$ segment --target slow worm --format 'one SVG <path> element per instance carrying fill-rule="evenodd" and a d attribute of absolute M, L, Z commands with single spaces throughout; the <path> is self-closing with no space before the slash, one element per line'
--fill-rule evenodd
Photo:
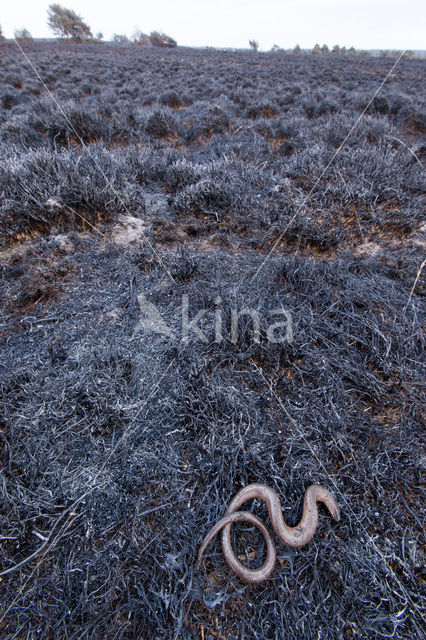
<path fill-rule="evenodd" d="M 311 540 L 315 533 L 318 522 L 318 511 L 317 502 L 324 503 L 336 521 L 340 521 L 340 511 L 331 492 L 319 485 L 312 485 L 305 491 L 303 513 L 300 522 L 294 527 L 290 527 L 285 523 L 278 494 L 270 487 L 260 484 L 250 484 L 240 490 L 231 501 L 224 516 L 213 526 L 206 536 L 199 550 L 196 569 L 199 569 L 203 554 L 213 537 L 222 530 L 222 548 L 225 559 L 232 570 L 241 578 L 247 582 L 256 583 L 267 579 L 274 569 L 276 561 L 276 548 L 270 533 L 262 521 L 255 515 L 250 512 L 238 510 L 241 505 L 250 499 L 259 498 L 266 503 L 272 527 L 279 539 L 286 545 L 297 548 L 303 547 Z M 240 521 L 249 522 L 259 529 L 265 539 L 267 550 L 266 562 L 258 569 L 249 569 L 240 562 L 234 553 L 231 542 L 231 524 Z"/>

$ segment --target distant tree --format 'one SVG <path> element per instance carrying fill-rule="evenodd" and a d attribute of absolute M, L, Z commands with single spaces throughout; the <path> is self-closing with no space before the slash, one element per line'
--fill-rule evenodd
<path fill-rule="evenodd" d="M 168 48 L 177 46 L 177 42 L 173 38 L 162 32 L 152 31 L 149 37 L 150 41 L 153 46 L 162 47 L 168 47 Z"/>
<path fill-rule="evenodd" d="M 281 48 L 276 44 L 274 44 L 271 49 L 271 52 L 277 53 L 283 51 L 282 48 Z"/>
<path fill-rule="evenodd" d="M 334 45 L 332 50 L 331 53 L 334 54 L 340 54 L 341 51 L 339 45 L 335 44 L 337 45 Z"/>
<path fill-rule="evenodd" d="M 14 35 L 15 39 L 19 42 L 27 43 L 31 43 L 33 42 L 33 38 L 31 34 L 28 29 L 24 28 L 21 28 L 14 31 Z"/>
<path fill-rule="evenodd" d="M 81 42 L 90 40 L 93 38 L 90 27 L 86 24 L 80 16 L 76 14 L 73 10 L 65 8 L 58 4 L 50 4 L 48 10 L 48 25 L 55 34 L 61 37 L 68 38 Z"/>
<path fill-rule="evenodd" d="M 137 29 L 134 33 L 132 37 L 132 42 L 135 44 L 143 46 L 151 46 L 151 41 L 149 36 L 141 31 L 141 30 Z"/>
<path fill-rule="evenodd" d="M 103 40 L 103 34 L 102 32 L 98 32 L 96 35 L 96 40 L 101 41 Z"/>
<path fill-rule="evenodd" d="M 0 26 L 0 41 L 5 40 L 5 38 L 3 34 L 1 24 Z"/>
<path fill-rule="evenodd" d="M 122 34 L 113 34 L 112 41 L 115 43 L 120 43 L 122 44 L 129 43 L 129 39 L 126 35 Z"/>
<path fill-rule="evenodd" d="M 300 52 L 302 51 L 300 46 L 298 45 L 300 44 L 296 44 L 296 45 L 293 50 L 293 53 L 298 54 L 302 53 Z"/>
<path fill-rule="evenodd" d="M 350 47 L 348 51 L 347 50 L 348 55 L 356 55 L 356 51 L 354 47 L 352 47 L 354 46 Z"/>
<path fill-rule="evenodd" d="M 258 41 L 254 40 L 249 40 L 249 45 L 251 49 L 252 50 L 256 52 L 258 51 L 259 45 Z"/>
<path fill-rule="evenodd" d="M 322 54 L 326 55 L 330 53 L 329 50 L 328 46 L 325 44 L 324 43 L 321 49 Z"/>
<path fill-rule="evenodd" d="M 322 50 L 319 44 L 317 42 L 313 48 L 311 53 L 315 55 L 320 55 L 322 54 Z"/>

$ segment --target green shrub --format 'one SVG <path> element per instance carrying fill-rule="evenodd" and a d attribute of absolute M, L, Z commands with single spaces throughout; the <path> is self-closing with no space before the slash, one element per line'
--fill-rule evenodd
<path fill-rule="evenodd" d="M 162 32 L 154 31 L 150 33 L 149 40 L 153 46 L 162 47 L 168 47 L 168 48 L 177 46 L 177 42 L 173 38 Z"/>
<path fill-rule="evenodd" d="M 87 41 L 93 38 L 90 27 L 86 24 L 80 16 L 76 14 L 73 10 L 65 8 L 58 4 L 50 4 L 48 10 L 48 25 L 55 34 L 61 37 L 68 38 L 78 41 Z"/>
<path fill-rule="evenodd" d="M 132 37 L 132 41 L 134 45 L 135 44 L 142 46 L 151 46 L 151 44 L 150 37 L 146 34 L 140 31 L 141 30 L 136 30 Z"/>
<path fill-rule="evenodd" d="M 28 29 L 24 28 L 19 28 L 21 29 L 16 29 L 14 33 L 15 40 L 21 43 L 31 43 L 33 42 L 33 38 L 31 34 Z"/>
<path fill-rule="evenodd" d="M 113 34 L 112 41 L 112 42 L 116 43 L 125 44 L 129 43 L 129 39 L 126 35 L 122 34 Z"/>

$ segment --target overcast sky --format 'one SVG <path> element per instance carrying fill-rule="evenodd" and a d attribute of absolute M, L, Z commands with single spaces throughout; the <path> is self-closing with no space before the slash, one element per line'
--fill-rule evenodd
<path fill-rule="evenodd" d="M 194 46 L 247 47 L 249 38 L 258 40 L 261 49 L 269 50 L 274 43 L 287 49 L 297 45 L 310 49 L 315 43 L 331 45 L 335 44 L 371 49 L 425 49 L 426 3 L 422 0 L 150 0 L 146 1 L 124 0 L 109 3 L 104 0 L 64 0 L 63 5 L 73 9 L 84 18 L 94 33 L 101 31 L 108 40 L 114 32 L 130 35 L 138 28 L 145 32 L 161 30 L 172 36 L 182 45 Z M 36 37 L 47 37 L 51 35 L 46 23 L 47 6 L 51 3 L 40 0 L 19 0 L 1 3 L 0 22 L 5 36 L 12 37 L 16 28 L 25 27 Z"/>

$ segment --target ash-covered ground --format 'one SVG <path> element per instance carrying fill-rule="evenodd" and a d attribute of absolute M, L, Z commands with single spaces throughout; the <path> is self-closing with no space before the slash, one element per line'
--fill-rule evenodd
<path fill-rule="evenodd" d="M 179 49 L 159 50 L 127 46 L 44 43 L 26 47 L 27 60 L 16 45 L 2 44 L 0 91 L 0 395 L 0 566 L 1 638 L 91 639 L 360 639 L 424 637 L 424 574 L 422 492 L 426 462 L 423 439 L 424 257 L 424 184 L 425 140 L 424 61 L 401 59 L 373 100 L 394 61 L 384 58 Z M 250 482 L 266 483 L 279 493 L 286 521 L 293 526 L 300 519 L 305 489 L 315 482 L 333 491 L 343 516 L 337 524 L 321 506 L 317 534 L 303 550 L 278 546 L 278 568 L 267 582 L 249 586 L 234 576 L 223 559 L 219 539 L 210 546 L 199 574 L 193 572 L 197 551 L 207 531 L 223 515 L 233 494 Z M 265 547 L 258 531 L 241 524 L 233 527 L 234 547 L 250 566 L 261 565 Z M 280 320 L 286 325 L 273 342 L 271 325 Z M 263 504 L 250 507 L 270 524 Z"/>

